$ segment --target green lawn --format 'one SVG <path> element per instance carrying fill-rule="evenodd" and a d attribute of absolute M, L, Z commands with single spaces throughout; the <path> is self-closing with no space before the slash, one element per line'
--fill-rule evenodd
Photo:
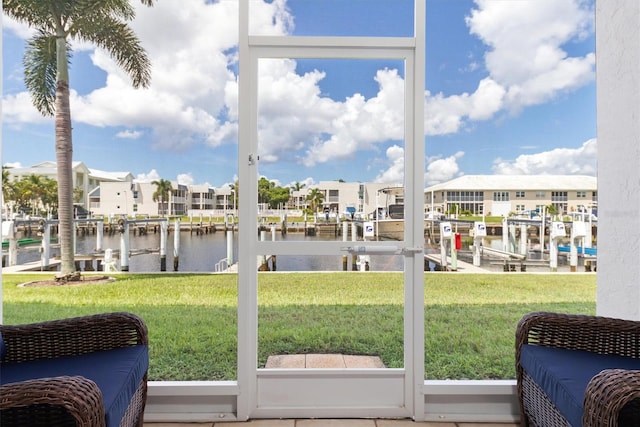
<path fill-rule="evenodd" d="M 237 276 L 206 274 L 130 274 L 117 276 L 118 281 L 99 285 L 44 287 L 17 287 L 19 283 L 40 279 L 42 275 L 3 275 L 3 307 L 5 324 L 17 324 L 108 311 L 130 311 L 144 318 L 150 330 L 151 380 L 228 380 L 237 378 Z M 580 274 L 484 274 L 426 273 L 425 278 L 425 368 L 428 379 L 457 379 L 514 378 L 514 332 L 517 321 L 526 312 L 543 310 L 594 314 L 596 276 Z M 259 365 L 263 366 L 269 354 L 322 353 L 339 353 L 379 355 L 387 367 L 401 367 L 403 359 L 403 304 L 402 275 L 398 273 L 260 273 L 258 299 L 259 307 Z"/>

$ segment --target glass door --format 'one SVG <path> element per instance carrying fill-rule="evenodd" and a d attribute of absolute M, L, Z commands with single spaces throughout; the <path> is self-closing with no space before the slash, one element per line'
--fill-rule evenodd
<path fill-rule="evenodd" d="M 413 417 L 424 412 L 421 391 L 424 375 L 423 332 L 423 188 L 424 160 L 423 127 L 423 96 L 423 72 L 424 57 L 416 58 L 420 38 L 280 37 L 248 36 L 248 22 L 241 20 L 239 111 L 239 220 L 241 225 L 239 236 L 239 382 L 238 418 L 325 417 Z M 399 168 L 395 179 L 381 179 L 374 183 L 358 180 L 358 168 L 367 168 L 368 152 L 380 149 L 381 139 L 387 141 L 386 154 Z M 361 94 L 335 103 L 310 89 L 308 81 L 330 73 L 350 83 L 350 92 Z M 313 115 L 300 118 L 293 91 L 310 91 L 306 101 L 314 104 Z M 335 180 L 306 182 L 308 169 L 321 164 L 335 174 Z M 380 69 L 372 78 L 379 85 L 376 96 L 366 96 L 368 70 Z M 357 120 L 371 120 L 370 135 L 355 134 Z M 283 141 L 297 140 L 283 134 L 301 132 L 296 144 L 286 145 Z M 278 194 L 287 187 L 289 203 L 279 202 Z M 380 112 L 382 101 L 397 107 Z M 290 82 L 291 75 L 308 77 Z M 249 5 L 241 2 L 241 17 Z M 346 150 L 348 144 L 359 144 L 357 149 Z M 291 157 L 300 166 L 290 169 Z"/>

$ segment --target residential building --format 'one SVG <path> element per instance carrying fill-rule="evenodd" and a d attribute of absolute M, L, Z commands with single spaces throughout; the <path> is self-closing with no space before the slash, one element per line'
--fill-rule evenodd
<path fill-rule="evenodd" d="M 552 205 L 562 214 L 584 211 L 589 212 L 597 209 L 597 178 L 593 176 L 569 175 L 465 175 L 460 177 L 425 189 L 425 213 L 451 213 L 467 211 L 475 215 L 500 216 L 507 216 L 511 213 L 523 214 L 529 212 L 541 211 L 543 207 Z"/>
<path fill-rule="evenodd" d="M 91 211 L 90 194 L 98 188 L 102 182 L 126 182 L 131 183 L 133 180 L 133 175 L 129 172 L 107 172 L 95 169 L 89 169 L 83 162 L 77 161 L 72 162 L 72 172 L 73 188 L 79 190 L 80 200 L 76 200 L 77 204 Z M 8 168 L 12 180 L 19 180 L 26 176 L 35 175 L 43 176 L 57 181 L 57 164 L 53 161 L 45 161 L 28 167 Z"/>
<path fill-rule="evenodd" d="M 197 201 L 196 209 L 212 211 L 213 194 L 200 188 L 192 194 L 187 186 L 173 182 L 169 199 L 161 202 L 152 198 L 157 189 L 156 185 L 149 182 L 103 182 L 98 189 L 92 192 L 90 196 L 91 204 L 91 212 L 95 215 L 126 215 L 131 216 L 140 215 L 144 216 L 173 215 L 188 215 L 193 208 L 192 204 L 193 200 Z"/>
<path fill-rule="evenodd" d="M 305 209 L 308 205 L 306 198 L 312 188 L 317 188 L 323 195 L 323 209 L 328 209 L 329 212 L 340 214 L 344 214 L 348 208 L 355 208 L 355 211 L 365 215 L 371 214 L 380 206 L 384 207 L 388 204 L 403 202 L 403 197 L 394 195 L 390 199 L 380 191 L 386 188 L 402 186 L 399 184 L 375 183 L 345 182 L 341 181 L 320 181 L 319 185 L 309 188 L 305 188 L 300 190 L 292 191 L 288 207 L 291 209 Z"/>

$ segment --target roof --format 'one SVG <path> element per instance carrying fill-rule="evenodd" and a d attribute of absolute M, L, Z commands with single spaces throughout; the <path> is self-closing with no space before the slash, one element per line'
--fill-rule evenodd
<path fill-rule="evenodd" d="M 597 178 L 593 176 L 577 175 L 464 175 L 458 178 L 426 188 L 425 192 L 449 190 L 475 191 L 510 190 L 514 191 L 525 190 L 565 191 L 572 190 L 583 191 L 590 190 L 594 191 L 597 190 Z"/>
<path fill-rule="evenodd" d="M 97 179 L 101 181 L 130 181 L 133 177 L 130 172 L 110 172 L 94 169 L 89 169 L 90 176 Z"/>

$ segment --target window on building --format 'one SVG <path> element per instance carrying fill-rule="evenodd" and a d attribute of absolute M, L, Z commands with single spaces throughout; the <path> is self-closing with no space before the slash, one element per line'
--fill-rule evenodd
<path fill-rule="evenodd" d="M 564 202 L 568 201 L 568 192 L 564 191 L 554 191 L 551 198 L 552 202 Z"/>
<path fill-rule="evenodd" d="M 510 199 L 509 192 L 494 192 L 493 201 L 509 201 Z"/>
<path fill-rule="evenodd" d="M 525 191 L 516 191 L 515 193 L 515 197 L 518 198 L 525 198 Z"/>
<path fill-rule="evenodd" d="M 576 197 L 579 198 L 586 198 L 587 196 L 586 197 L 587 192 L 585 191 L 577 191 L 576 193 Z"/>
<path fill-rule="evenodd" d="M 525 211 L 525 205 L 518 204 L 517 206 L 516 204 L 515 210 L 516 208 L 516 213 L 523 213 L 521 212 Z"/>
<path fill-rule="evenodd" d="M 535 197 L 539 199 L 544 199 L 546 196 L 545 192 L 543 191 L 537 191 Z"/>

